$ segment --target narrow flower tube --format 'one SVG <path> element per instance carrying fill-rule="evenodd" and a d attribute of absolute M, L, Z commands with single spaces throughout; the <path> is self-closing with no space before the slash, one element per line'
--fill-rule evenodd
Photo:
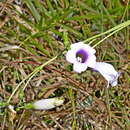
<path fill-rule="evenodd" d="M 96 62 L 96 58 L 95 53 L 96 53 L 95 49 L 94 49 L 88 45 L 83 43 L 84 42 L 77 42 L 79 43 L 75 43 L 70 46 L 71 49 L 67 52 L 66 56 L 66 60 L 71 63 L 73 64 L 73 70 L 78 73 L 80 73 L 86 70 L 88 66 L 89 67 L 93 68 L 94 67 Z"/>
<path fill-rule="evenodd" d="M 101 73 L 102 76 L 107 80 L 110 85 L 111 83 L 111 86 L 116 86 L 118 83 L 118 81 L 117 81 L 120 74 L 120 73 L 116 71 L 112 65 L 104 62 L 96 62 L 94 69 L 95 70 Z"/>
<path fill-rule="evenodd" d="M 59 98 L 55 97 L 57 98 L 42 99 L 34 102 L 33 104 L 33 108 L 37 110 L 48 110 L 54 108 L 63 104 L 64 100 L 63 98 Z"/>

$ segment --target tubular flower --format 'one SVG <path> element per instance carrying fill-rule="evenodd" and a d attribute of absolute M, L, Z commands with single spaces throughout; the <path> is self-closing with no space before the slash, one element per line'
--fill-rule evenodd
<path fill-rule="evenodd" d="M 96 62 L 94 69 L 95 70 L 101 73 L 102 76 L 107 80 L 110 85 L 111 83 L 111 86 L 116 86 L 117 84 L 117 80 L 120 74 L 120 73 L 116 71 L 112 65 L 104 62 Z"/>
<path fill-rule="evenodd" d="M 60 98 L 56 97 L 54 98 L 42 99 L 34 102 L 32 106 L 34 109 L 39 110 L 48 110 L 54 108 L 63 104 L 64 100 L 61 96 L 61 98 L 59 97 Z"/>
<path fill-rule="evenodd" d="M 79 42 L 74 44 L 73 43 L 70 47 L 71 49 L 67 52 L 66 56 L 66 60 L 71 63 L 73 64 L 73 70 L 78 73 L 80 73 L 86 70 L 88 66 L 89 67 L 93 68 L 95 66 L 96 62 L 96 58 L 95 53 L 96 53 L 95 49 L 94 49 L 88 45 L 83 43 L 84 42 Z"/>

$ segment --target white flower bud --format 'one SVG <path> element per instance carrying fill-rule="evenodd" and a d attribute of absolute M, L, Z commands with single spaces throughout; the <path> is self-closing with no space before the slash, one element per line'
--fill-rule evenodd
<path fill-rule="evenodd" d="M 39 100 L 34 102 L 33 107 L 34 109 L 41 110 L 48 110 L 54 108 L 63 104 L 64 100 L 63 98 L 59 98 L 55 97 L 57 98 L 52 98 Z"/>

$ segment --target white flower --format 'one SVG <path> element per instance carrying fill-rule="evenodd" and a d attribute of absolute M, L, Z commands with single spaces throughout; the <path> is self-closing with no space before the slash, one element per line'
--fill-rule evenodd
<path fill-rule="evenodd" d="M 116 86 L 117 84 L 117 80 L 120 74 L 120 73 L 116 71 L 112 65 L 104 62 L 96 62 L 94 69 L 95 70 L 101 73 L 101 75 L 108 81 L 108 85 L 110 82 L 111 86 Z"/>
<path fill-rule="evenodd" d="M 64 100 L 63 98 L 59 98 L 55 97 L 57 98 L 52 98 L 39 100 L 34 102 L 33 104 L 33 108 L 39 110 L 48 110 L 54 108 L 63 104 Z"/>
<path fill-rule="evenodd" d="M 83 43 L 84 42 L 79 42 L 74 44 L 73 43 L 70 47 L 71 49 L 67 52 L 66 56 L 66 60 L 71 63 L 73 63 L 73 70 L 78 73 L 80 73 L 86 70 L 88 66 L 89 67 L 93 68 L 95 66 L 96 60 L 96 56 L 94 54 L 96 53 L 95 49 L 94 49 L 88 45 Z"/>

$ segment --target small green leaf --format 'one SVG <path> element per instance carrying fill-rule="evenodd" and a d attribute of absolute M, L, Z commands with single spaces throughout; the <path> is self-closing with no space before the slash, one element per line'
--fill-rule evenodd
<path fill-rule="evenodd" d="M 64 46 L 67 47 L 68 47 L 69 43 L 68 36 L 68 32 L 64 31 L 63 34 Z"/>

